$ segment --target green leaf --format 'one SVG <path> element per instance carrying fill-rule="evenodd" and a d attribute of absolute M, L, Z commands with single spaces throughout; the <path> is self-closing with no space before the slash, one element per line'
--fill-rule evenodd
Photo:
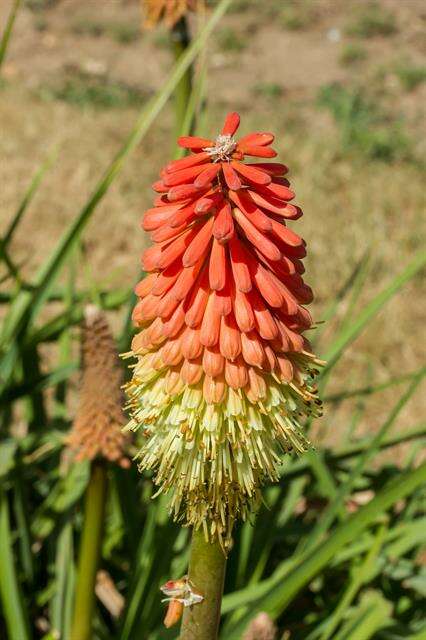
<path fill-rule="evenodd" d="M 338 361 L 345 350 L 360 334 L 372 319 L 399 290 L 425 266 L 426 262 L 426 253 L 420 253 L 415 258 L 404 270 L 404 271 L 392 280 L 389 285 L 368 304 L 351 324 L 345 326 L 331 346 L 325 356 L 327 364 L 320 374 L 322 378 L 326 376 Z"/>
<path fill-rule="evenodd" d="M 353 601 L 362 585 L 371 578 L 372 567 L 376 560 L 384 541 L 385 533 L 385 526 L 381 526 L 376 534 L 368 552 L 364 560 L 360 566 L 355 565 L 351 572 L 351 577 L 336 608 L 321 626 L 324 627 L 324 631 L 321 635 L 320 640 L 328 640 L 332 635 L 344 617 L 347 610 Z"/>
<path fill-rule="evenodd" d="M 82 496 L 88 484 L 90 473 L 90 465 L 88 461 L 74 463 L 66 475 L 58 481 L 51 491 L 46 499 L 38 510 L 32 524 L 32 529 L 33 535 L 39 538 L 44 538 L 48 536 L 58 522 L 58 515 L 65 512 L 73 506 Z"/>
<path fill-rule="evenodd" d="M 369 252 L 367 251 L 355 265 L 350 275 L 341 288 L 333 298 L 332 302 L 322 315 L 322 322 L 315 332 L 314 340 L 315 344 L 327 325 L 326 323 L 335 316 L 342 301 L 353 291 L 359 292 L 368 269 L 369 259 Z M 355 296 L 353 292 L 351 298 L 352 302 Z"/>
<path fill-rule="evenodd" d="M 36 393 L 62 382 L 68 380 L 71 375 L 78 369 L 78 363 L 70 363 L 58 368 L 45 375 L 39 375 L 39 376 L 8 388 L 5 391 L 0 397 L 0 406 L 7 405 L 14 401 L 23 397 L 30 393 Z"/>
<path fill-rule="evenodd" d="M 0 71 L 4 61 L 12 32 L 17 13 L 21 3 L 21 0 L 14 0 L 8 19 L 6 26 L 0 41 Z"/>
<path fill-rule="evenodd" d="M 343 627 L 340 632 L 334 636 L 334 640 L 367 640 L 373 637 L 376 632 L 391 622 L 392 605 L 377 591 L 369 591 L 364 594 L 359 606 L 353 610 L 352 614 L 348 621 Z"/>
<path fill-rule="evenodd" d="M 11 438 L 9 439 L 2 440 L 0 447 L 0 477 L 1 479 L 8 474 L 15 465 L 15 456 L 18 446 L 17 441 Z"/>
<path fill-rule="evenodd" d="M 397 402 L 391 411 L 388 417 L 380 428 L 371 440 L 369 446 L 359 457 L 354 467 L 348 477 L 345 483 L 340 486 L 333 500 L 325 510 L 306 541 L 307 547 L 315 545 L 321 537 L 327 531 L 337 513 L 341 510 L 345 498 L 350 492 L 362 474 L 368 461 L 380 450 L 380 444 L 405 405 L 412 396 L 426 373 L 426 367 L 416 376 L 402 396 Z"/>
<path fill-rule="evenodd" d="M 30 640 L 30 635 L 28 621 L 26 613 L 23 604 L 14 563 L 12 537 L 9 519 L 9 508 L 5 492 L 0 489 L 0 594 L 9 640 Z"/>
<path fill-rule="evenodd" d="M 404 580 L 403 587 L 414 590 L 422 597 L 426 598 L 426 573 L 424 572 Z"/>
<path fill-rule="evenodd" d="M 368 385 L 351 390 L 347 390 L 326 396 L 323 399 L 324 402 L 333 403 L 338 403 L 347 399 L 373 395 L 392 387 L 412 380 L 420 374 L 426 368 L 422 367 L 420 369 L 390 379 L 382 383 Z"/>
<path fill-rule="evenodd" d="M 314 577 L 329 563 L 339 550 L 352 541 L 356 540 L 357 536 L 375 521 L 379 515 L 405 496 L 409 495 L 426 481 L 426 462 L 416 469 L 402 474 L 395 480 L 389 483 L 366 505 L 362 507 L 345 522 L 339 525 L 324 541 L 290 561 L 290 566 L 283 578 L 284 568 L 289 565 L 289 561 L 279 564 L 272 576 L 254 587 L 234 593 L 224 597 L 222 611 L 228 612 L 238 607 L 251 604 L 250 611 L 232 628 L 224 627 L 224 637 L 228 640 L 236 640 L 240 638 L 250 620 L 261 611 L 265 611 L 274 618 L 279 616 L 298 593 L 309 584 Z"/>
<path fill-rule="evenodd" d="M 11 240 L 24 214 L 32 200 L 47 170 L 51 167 L 57 155 L 56 149 L 50 153 L 45 161 L 35 174 L 30 183 L 28 188 L 23 197 L 21 202 L 12 219 L 3 237 L 0 241 L 0 256 L 1 254 L 2 247 L 7 247 Z"/>

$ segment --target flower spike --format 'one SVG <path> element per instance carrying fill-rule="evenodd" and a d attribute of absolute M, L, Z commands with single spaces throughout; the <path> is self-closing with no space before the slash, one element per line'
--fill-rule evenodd
<path fill-rule="evenodd" d="M 132 379 L 127 386 L 131 418 L 127 429 L 143 431 L 143 442 L 138 455 L 140 469 L 152 469 L 160 492 L 171 493 L 170 510 L 177 521 L 203 529 L 209 539 L 217 538 L 224 548 L 229 548 L 234 521 L 246 518 L 260 497 L 260 486 L 267 480 L 277 481 L 282 453 L 304 451 L 309 446 L 301 427 L 304 417 L 322 415 L 314 379 L 320 364 L 303 334 L 313 323 L 306 306 L 312 299 L 312 290 L 302 281 L 305 242 L 286 225 L 286 219 L 297 219 L 303 212 L 289 202 L 294 196 L 285 177 L 287 166 L 266 160 L 275 157 L 272 134 L 257 132 L 235 139 L 241 118 L 230 112 L 216 140 L 198 137 L 179 138 L 179 144 L 191 152 L 185 158 L 167 164 L 153 188 L 161 194 L 145 215 L 142 225 L 153 241 L 141 260 L 148 275 L 135 287 L 139 301 L 132 315 L 139 330 L 133 341 L 130 355 L 136 358 Z"/>

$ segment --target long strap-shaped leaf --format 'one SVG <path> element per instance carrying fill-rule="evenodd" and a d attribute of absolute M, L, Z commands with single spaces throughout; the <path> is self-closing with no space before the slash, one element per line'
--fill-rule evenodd
<path fill-rule="evenodd" d="M 251 603 L 250 612 L 240 619 L 236 625 L 231 628 L 225 628 L 224 636 L 228 640 L 236 640 L 240 638 L 250 620 L 260 611 L 264 611 L 274 617 L 280 615 L 300 590 L 304 588 L 327 564 L 339 550 L 356 538 L 367 527 L 376 520 L 377 516 L 385 511 L 396 502 L 414 491 L 426 481 L 426 462 L 418 468 L 402 474 L 395 480 L 391 482 L 368 503 L 335 529 L 325 541 L 303 554 L 283 579 L 276 579 L 280 572 L 280 564 L 272 577 L 254 587 L 226 596 L 223 601 L 223 610 L 228 612 L 238 607 Z"/>
<path fill-rule="evenodd" d="M 16 211 L 13 216 L 3 237 L 0 241 L 0 252 L 1 250 L 1 245 L 7 246 L 10 242 L 22 218 L 38 189 L 43 178 L 47 171 L 52 165 L 57 155 L 57 149 L 55 148 L 49 155 L 34 175 Z"/>
<path fill-rule="evenodd" d="M 325 510 L 313 529 L 306 542 L 306 548 L 314 547 L 320 539 L 326 532 L 332 523 L 334 518 L 344 503 L 344 499 L 350 492 L 358 479 L 362 474 L 368 462 L 380 449 L 380 445 L 383 439 L 408 401 L 413 395 L 424 376 L 426 371 L 422 370 L 413 380 L 406 391 L 398 400 L 387 418 L 372 439 L 368 448 L 360 455 L 351 471 L 347 480 L 340 487 L 334 498 Z"/>
<path fill-rule="evenodd" d="M 324 356 L 328 363 L 321 373 L 321 377 L 325 376 L 337 362 L 347 346 L 354 341 L 373 317 L 378 313 L 394 294 L 426 265 L 426 253 L 421 252 L 414 259 L 399 275 L 394 278 L 386 288 L 382 291 L 368 304 L 364 308 L 351 324 L 347 325 L 345 324 L 342 331 Z"/>
<path fill-rule="evenodd" d="M 125 160 L 141 141 L 158 115 L 164 107 L 186 70 L 193 61 L 220 19 L 229 6 L 232 0 L 221 0 L 211 15 L 205 26 L 173 68 L 167 80 L 161 89 L 156 95 L 142 110 L 131 133 L 123 146 L 109 167 L 86 204 L 67 230 L 49 258 L 42 266 L 38 272 L 35 280 L 36 288 L 35 293 L 22 292 L 12 306 L 9 320 L 6 324 L 6 330 L 2 337 L 2 342 L 7 343 L 20 329 L 25 323 L 33 320 L 43 303 L 50 287 L 54 283 L 70 252 L 96 207 L 107 192 L 113 181 L 122 170 Z"/>
<path fill-rule="evenodd" d="M 398 376 L 393 377 L 386 381 L 381 383 L 368 385 L 350 390 L 343 391 L 323 397 L 323 402 L 335 403 L 339 403 L 347 399 L 373 395 L 389 388 L 411 380 L 417 376 L 421 371 L 426 370 L 426 366 L 421 368 L 413 372 L 406 373 Z"/>
<path fill-rule="evenodd" d="M 8 19 L 5 29 L 2 36 L 0 40 L 0 69 L 5 58 L 7 49 L 10 39 L 14 24 L 20 4 L 21 4 L 21 0 L 14 0 Z"/>
<path fill-rule="evenodd" d="M 13 549 L 9 518 L 9 508 L 6 495 L 4 491 L 0 489 L 0 598 L 8 632 L 8 636 L 9 640 L 29 640 L 30 637 L 27 616 L 22 603 L 13 556 Z"/>

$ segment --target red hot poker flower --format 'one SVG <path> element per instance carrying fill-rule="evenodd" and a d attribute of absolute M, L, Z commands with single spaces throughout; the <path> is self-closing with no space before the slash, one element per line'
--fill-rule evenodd
<path fill-rule="evenodd" d="M 254 133 L 234 139 L 240 120 L 238 113 L 230 113 L 217 140 L 188 136 L 177 141 L 191 153 L 166 165 L 153 187 L 158 194 L 153 207 L 144 213 L 143 226 L 154 242 L 142 256 L 143 269 L 149 273 L 134 289 L 139 298 L 132 317 L 140 330 L 132 343 L 132 354 L 138 358 L 128 390 L 132 413 L 131 430 L 142 426 L 146 440 L 139 454 L 141 468 L 154 468 L 161 492 L 171 490 L 173 515 L 198 528 L 202 523 L 209 535 L 217 535 L 226 545 L 236 517 L 246 517 L 250 504 L 258 498 L 260 485 L 266 478 L 277 480 L 281 451 L 303 451 L 308 444 L 300 429 L 300 415 L 320 415 L 321 407 L 313 380 L 318 363 L 302 333 L 313 324 L 305 305 L 312 301 L 312 291 L 302 278 L 306 242 L 285 224 L 302 216 L 301 209 L 290 202 L 295 196 L 286 178 L 287 166 L 269 160 L 277 156 L 271 145 L 275 137 L 269 133 Z"/>

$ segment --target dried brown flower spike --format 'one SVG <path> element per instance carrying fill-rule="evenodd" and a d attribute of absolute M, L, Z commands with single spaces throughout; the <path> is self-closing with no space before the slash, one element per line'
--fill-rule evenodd
<path fill-rule="evenodd" d="M 143 27 L 148 28 L 153 28 L 162 20 L 168 28 L 172 28 L 188 11 L 197 11 L 203 4 L 202 0 L 141 0 L 141 5 L 144 17 Z"/>
<path fill-rule="evenodd" d="M 276 640 L 277 636 L 277 629 L 273 621 L 268 614 L 264 612 L 260 612 L 252 621 L 246 631 L 242 639 L 243 640 Z"/>
<path fill-rule="evenodd" d="M 128 467 L 131 461 L 123 454 L 129 439 L 122 431 L 125 420 L 122 410 L 122 373 L 113 339 L 105 315 L 95 305 L 88 305 L 85 310 L 85 319 L 82 330 L 82 366 L 83 370 L 78 411 L 66 444 L 74 451 L 76 460 L 93 459 L 99 457 L 118 464 L 123 467 Z"/>

